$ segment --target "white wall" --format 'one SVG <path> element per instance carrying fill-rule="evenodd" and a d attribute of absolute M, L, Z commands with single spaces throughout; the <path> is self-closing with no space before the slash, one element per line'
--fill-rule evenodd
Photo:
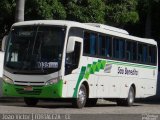
<path fill-rule="evenodd" d="M 1 52 L 0 50 L 0 97 L 2 97 L 2 81 L 1 77 L 3 76 L 3 70 L 4 56 L 4 52 Z"/>
<path fill-rule="evenodd" d="M 0 77 L 2 77 L 3 73 L 3 69 L 4 57 L 4 52 L 1 52 L 0 50 Z"/>

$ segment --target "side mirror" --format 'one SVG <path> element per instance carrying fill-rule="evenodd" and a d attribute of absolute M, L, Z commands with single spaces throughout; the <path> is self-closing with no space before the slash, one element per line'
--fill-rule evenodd
<path fill-rule="evenodd" d="M 73 36 L 69 37 L 68 43 L 67 46 L 67 53 L 72 53 L 74 51 L 75 43 L 77 37 L 71 37 Z"/>
<path fill-rule="evenodd" d="M 2 40 L 2 51 L 5 52 L 6 47 L 6 43 L 8 36 L 9 35 L 5 35 Z"/>

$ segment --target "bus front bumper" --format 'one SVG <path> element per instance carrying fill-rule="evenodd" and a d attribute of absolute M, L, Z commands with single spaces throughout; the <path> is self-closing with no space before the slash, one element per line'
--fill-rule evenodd
<path fill-rule="evenodd" d="M 13 97 L 11 96 L 16 97 L 26 97 L 41 98 L 62 98 L 62 94 L 63 82 L 64 81 L 60 80 L 55 84 L 44 86 L 29 86 L 33 89 L 32 90 L 28 90 L 24 89 L 28 86 L 23 86 L 11 84 L 7 83 L 3 81 L 3 85 L 2 89 L 3 93 L 4 96 Z"/>

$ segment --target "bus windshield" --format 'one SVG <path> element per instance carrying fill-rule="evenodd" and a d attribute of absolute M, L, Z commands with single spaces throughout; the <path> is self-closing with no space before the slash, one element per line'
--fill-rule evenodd
<path fill-rule="evenodd" d="M 42 25 L 44 26 L 21 26 L 13 27 L 8 38 L 8 42 L 5 60 L 5 68 L 16 74 L 44 74 L 49 74 L 57 71 L 60 69 L 61 65 L 62 54 L 65 36 L 66 28 L 61 26 L 46 26 Z"/>

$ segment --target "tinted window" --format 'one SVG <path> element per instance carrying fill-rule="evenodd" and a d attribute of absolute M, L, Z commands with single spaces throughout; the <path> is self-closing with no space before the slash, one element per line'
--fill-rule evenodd
<path fill-rule="evenodd" d="M 99 55 L 101 56 L 105 56 L 105 52 L 106 48 L 105 43 L 105 36 L 99 35 L 98 45 Z"/>
<path fill-rule="evenodd" d="M 116 38 L 114 38 L 113 45 L 114 51 L 113 49 L 113 54 L 114 58 L 124 59 L 125 57 L 125 40 Z"/>
<path fill-rule="evenodd" d="M 147 51 L 147 45 L 143 45 L 142 50 L 142 62 L 145 63 L 147 62 L 147 57 L 148 59 L 147 54 L 148 56 Z"/>
<path fill-rule="evenodd" d="M 96 48 L 97 44 L 97 38 L 96 34 L 92 33 L 90 35 L 90 54 L 92 55 L 96 55 L 97 51 L 97 46 Z"/>
<path fill-rule="evenodd" d="M 84 34 L 84 53 L 89 54 L 90 54 L 90 33 L 86 32 Z"/>
<path fill-rule="evenodd" d="M 99 57 L 108 58 L 119 60 L 125 60 L 129 62 L 133 62 L 145 64 L 156 64 L 156 54 L 157 54 L 156 50 L 156 46 L 145 44 L 147 43 L 138 42 L 131 40 L 125 40 L 125 39 L 107 35 L 103 34 L 99 34 L 99 35 L 93 32 L 85 32 L 84 37 L 84 53 L 86 53 L 90 55 L 95 55 Z"/>
<path fill-rule="evenodd" d="M 137 42 L 132 42 L 132 46 L 133 56 L 133 61 L 137 61 Z"/>
<path fill-rule="evenodd" d="M 113 39 L 113 57 L 115 58 L 119 58 L 119 48 L 118 39 Z"/>
<path fill-rule="evenodd" d="M 112 38 L 108 36 L 106 36 L 106 43 L 105 56 L 110 57 L 112 56 Z"/>
<path fill-rule="evenodd" d="M 142 44 L 138 44 L 138 61 L 140 62 L 144 61 L 142 59 Z"/>
<path fill-rule="evenodd" d="M 126 60 L 130 60 L 128 61 L 132 60 L 133 53 L 132 46 L 132 42 L 131 41 L 127 41 L 126 44 Z"/>
<path fill-rule="evenodd" d="M 108 36 L 99 35 L 98 44 L 98 46 L 99 54 L 97 54 L 106 58 L 107 57 L 111 57 L 112 53 L 112 38 Z"/>
<path fill-rule="evenodd" d="M 149 63 L 154 64 L 156 64 L 156 59 L 157 59 L 156 55 L 157 57 L 156 46 L 151 46 L 147 47 L 149 48 L 148 52 L 149 50 L 148 55 L 148 59 Z"/>
<path fill-rule="evenodd" d="M 97 53 L 97 34 L 88 32 L 85 32 L 84 35 L 84 53 L 86 53 L 92 55 L 96 55 Z"/>

